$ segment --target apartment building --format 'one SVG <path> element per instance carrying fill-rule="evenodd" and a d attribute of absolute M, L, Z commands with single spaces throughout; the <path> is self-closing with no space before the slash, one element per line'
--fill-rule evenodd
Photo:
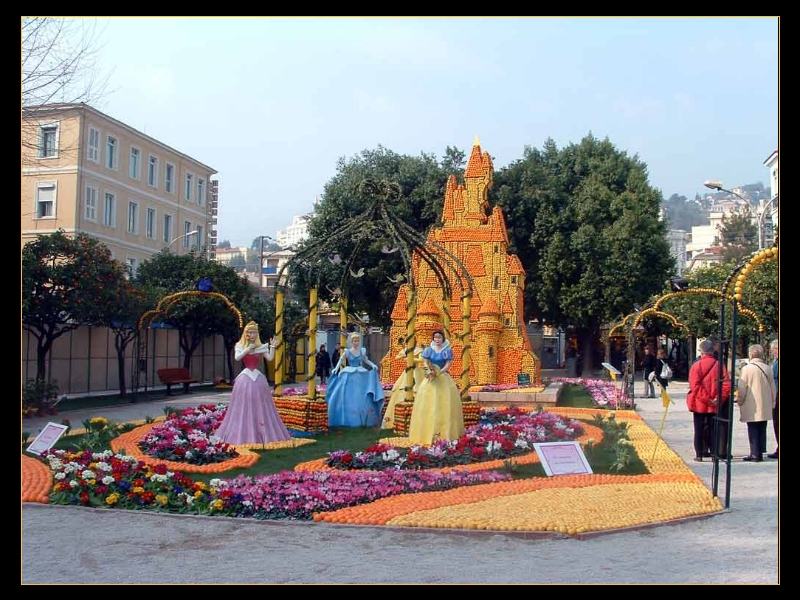
<path fill-rule="evenodd" d="M 133 273 L 143 261 L 167 246 L 173 253 L 182 254 L 194 249 L 207 251 L 213 257 L 216 241 L 217 185 L 209 179 L 217 172 L 213 168 L 85 104 L 52 104 L 25 109 L 22 122 L 21 226 L 23 245 L 41 234 L 51 233 L 60 228 L 69 234 L 86 233 L 105 243 L 110 249 L 114 258 L 127 265 Z"/>

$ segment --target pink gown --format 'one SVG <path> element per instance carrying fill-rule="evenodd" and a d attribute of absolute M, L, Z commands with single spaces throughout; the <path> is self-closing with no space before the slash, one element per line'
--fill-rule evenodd
<path fill-rule="evenodd" d="M 271 442 L 288 440 L 291 435 L 281 420 L 272 398 L 271 390 L 265 377 L 257 368 L 263 352 L 244 355 L 241 359 L 245 368 L 235 379 L 226 415 L 222 423 L 214 434 L 228 444 L 261 444 Z M 266 345 L 257 350 L 266 349 Z"/>

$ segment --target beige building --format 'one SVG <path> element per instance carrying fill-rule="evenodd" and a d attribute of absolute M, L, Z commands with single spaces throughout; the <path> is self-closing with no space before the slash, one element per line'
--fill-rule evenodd
<path fill-rule="evenodd" d="M 119 121 L 85 104 L 52 104 L 25 110 L 23 117 L 22 138 L 21 209 L 21 229 L 23 245 L 41 234 L 51 233 L 62 227 L 68 234 L 84 232 L 104 242 L 110 249 L 114 258 L 128 265 L 134 273 L 142 261 L 168 246 L 173 253 L 182 254 L 193 248 L 207 251 L 213 257 L 216 241 L 216 186 L 209 179 L 216 173 L 214 169 Z"/>

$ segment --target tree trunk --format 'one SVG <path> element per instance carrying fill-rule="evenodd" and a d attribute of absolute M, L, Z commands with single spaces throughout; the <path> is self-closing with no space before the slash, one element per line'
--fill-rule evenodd
<path fill-rule="evenodd" d="M 115 332 L 115 348 L 117 353 L 118 367 L 119 389 L 120 396 L 125 396 L 127 391 L 126 389 L 125 366 L 125 351 L 128 345 L 133 338 L 122 332 Z M 139 368 L 137 364 L 135 368 Z"/>
<path fill-rule="evenodd" d="M 236 340 L 231 343 L 230 344 L 228 340 L 224 339 L 224 343 L 226 354 L 226 362 L 228 369 L 229 377 L 228 381 L 232 384 L 234 379 L 233 370 L 233 353 L 235 348 Z"/>
<path fill-rule="evenodd" d="M 40 341 L 37 342 L 37 370 L 36 379 L 39 381 L 45 381 L 46 375 L 46 361 L 52 342 L 53 341 Z"/>
<path fill-rule="evenodd" d="M 581 377 L 590 377 L 594 368 L 593 343 L 597 332 L 595 328 L 588 328 L 579 330 L 579 348 L 581 349 L 582 361 L 582 366 Z"/>

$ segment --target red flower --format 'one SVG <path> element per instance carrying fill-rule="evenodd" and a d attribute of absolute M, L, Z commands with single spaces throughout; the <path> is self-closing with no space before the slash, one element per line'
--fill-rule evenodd
<path fill-rule="evenodd" d="M 471 453 L 473 458 L 478 458 L 482 457 L 485 453 L 485 449 L 484 448 L 479 446 L 476 446 L 471 448 Z"/>
<path fill-rule="evenodd" d="M 87 492 L 81 492 L 79 495 L 79 499 L 82 504 L 87 505 L 89 504 L 89 496 Z"/>
<path fill-rule="evenodd" d="M 167 467 L 165 464 L 161 463 L 155 466 L 153 470 L 157 474 L 163 475 L 167 473 Z"/>

